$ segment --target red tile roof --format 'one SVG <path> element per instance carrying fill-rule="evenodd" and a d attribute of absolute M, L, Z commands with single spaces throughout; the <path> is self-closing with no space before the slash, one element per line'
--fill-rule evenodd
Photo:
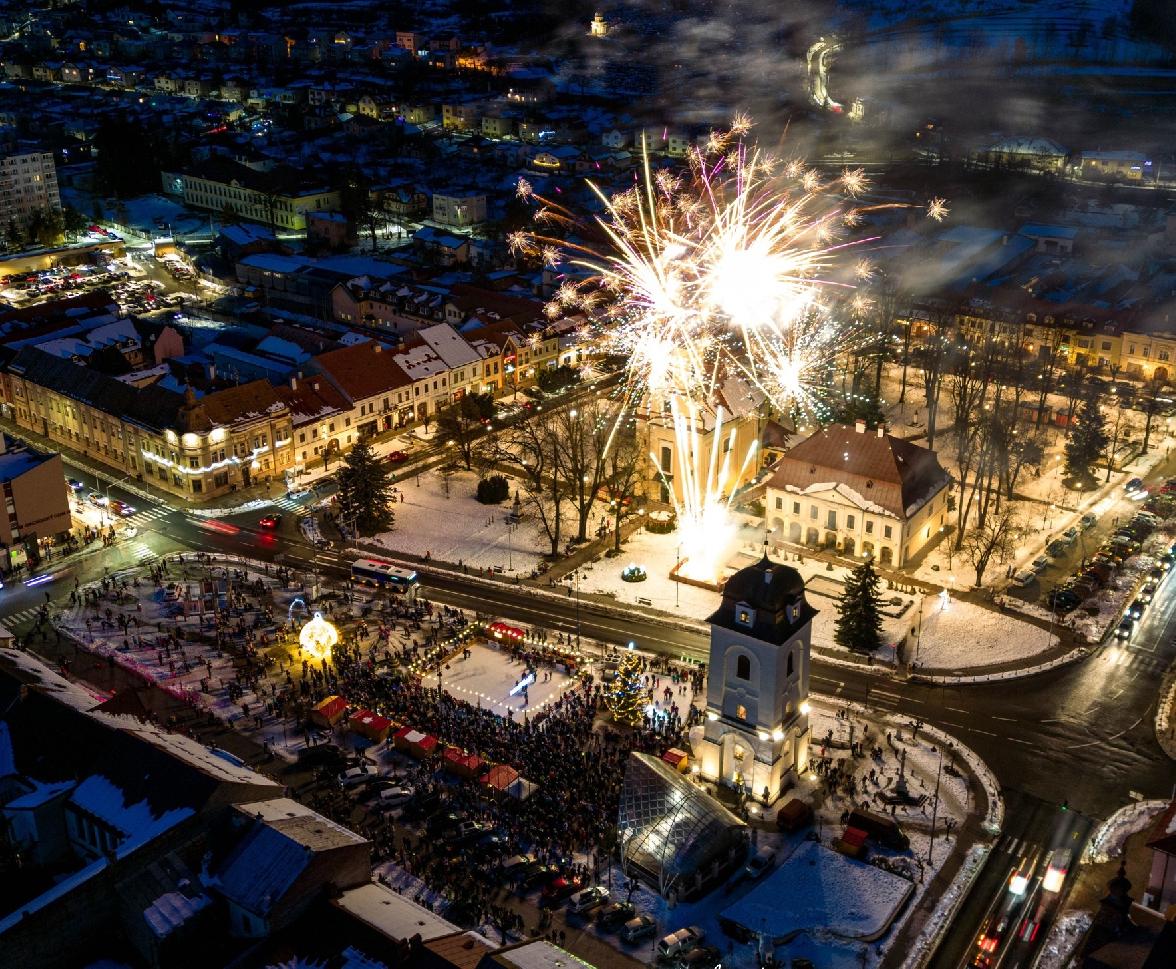
<path fill-rule="evenodd" d="M 411 386 L 412 380 L 396 361 L 392 352 L 384 349 L 375 340 L 327 352 L 314 358 L 317 367 L 332 380 L 337 389 L 353 402 L 367 399 L 398 389 Z"/>
<path fill-rule="evenodd" d="M 947 482 L 947 475 L 933 451 L 888 434 L 879 437 L 876 431 L 858 432 L 856 428 L 848 425 L 830 425 L 783 454 L 767 487 L 782 490 L 790 487 L 802 491 L 818 483 L 846 484 L 866 500 L 901 518 L 907 517 L 907 509 Z"/>

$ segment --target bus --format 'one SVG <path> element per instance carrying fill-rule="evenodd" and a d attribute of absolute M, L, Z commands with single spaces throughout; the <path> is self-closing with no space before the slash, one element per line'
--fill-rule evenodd
<path fill-rule="evenodd" d="M 352 562 L 351 575 L 354 583 L 387 588 L 394 592 L 411 597 L 415 597 L 419 584 L 418 574 L 414 571 L 400 568 L 387 561 L 363 558 Z"/>

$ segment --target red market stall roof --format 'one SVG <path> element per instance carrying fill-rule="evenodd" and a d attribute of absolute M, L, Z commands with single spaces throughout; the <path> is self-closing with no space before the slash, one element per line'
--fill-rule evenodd
<path fill-rule="evenodd" d="M 504 791 L 519 777 L 518 771 L 508 765 L 495 765 L 479 780 L 482 784 L 495 790 Z"/>
<path fill-rule="evenodd" d="M 409 743 L 408 736 L 417 732 L 410 726 L 404 726 L 393 733 L 393 742 L 396 747 L 400 749 L 406 749 Z"/>
<path fill-rule="evenodd" d="M 524 638 L 525 634 L 524 630 L 516 626 L 501 621 L 497 621 L 489 624 L 488 631 L 490 637 L 497 640 L 520 641 Z"/>
<path fill-rule="evenodd" d="M 351 716 L 350 721 L 351 729 L 371 735 L 376 734 L 382 734 L 386 735 L 393 725 L 391 720 L 370 710 L 365 709 L 357 712 Z"/>
<path fill-rule="evenodd" d="M 860 829 L 852 827 L 847 827 L 842 836 L 841 841 L 856 848 L 863 846 L 867 838 L 867 833 Z"/>
<path fill-rule="evenodd" d="M 421 758 L 429 757 L 437 748 L 439 742 L 436 738 L 412 728 L 403 728 L 394 735 L 394 743 L 397 748 L 404 750 L 414 756 Z"/>
<path fill-rule="evenodd" d="M 344 713 L 347 707 L 347 702 L 345 698 L 339 695 L 334 695 L 326 697 L 312 708 L 312 716 L 331 723 L 339 719 Z"/>
<path fill-rule="evenodd" d="M 444 766 L 452 772 L 463 776 L 472 777 L 476 776 L 485 768 L 485 763 L 478 755 L 465 753 L 460 748 L 450 747 L 445 749 L 442 757 Z"/>
<path fill-rule="evenodd" d="M 680 749 L 674 748 L 670 748 L 664 752 L 661 759 L 676 770 L 683 772 L 686 770 L 689 760 L 688 754 Z"/>

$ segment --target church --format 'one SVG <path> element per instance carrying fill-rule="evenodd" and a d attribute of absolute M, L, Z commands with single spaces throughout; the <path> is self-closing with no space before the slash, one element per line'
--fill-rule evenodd
<path fill-rule="evenodd" d="M 807 766 L 809 741 L 808 704 L 812 620 L 818 612 L 806 601 L 803 577 L 793 568 L 769 561 L 766 554 L 759 562 L 732 575 L 725 584 L 721 606 L 709 619 L 711 634 L 706 716 L 703 737 L 694 750 L 702 777 L 740 790 L 766 804 L 772 803 Z"/>

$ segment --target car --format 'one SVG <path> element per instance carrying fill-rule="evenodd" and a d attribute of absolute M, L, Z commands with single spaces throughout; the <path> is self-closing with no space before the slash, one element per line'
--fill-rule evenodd
<path fill-rule="evenodd" d="M 1134 620 L 1139 620 L 1142 616 L 1148 604 L 1137 598 L 1128 605 L 1125 610 L 1125 616 Z"/>
<path fill-rule="evenodd" d="M 578 876 L 566 875 L 557 872 L 557 876 L 549 880 L 542 888 L 540 903 L 545 906 L 552 906 L 557 905 L 574 894 L 581 888 L 582 882 Z"/>
<path fill-rule="evenodd" d="M 405 451 L 397 450 L 390 453 L 387 457 L 387 463 L 392 464 L 397 464 L 402 463 L 408 459 L 408 455 Z"/>
<path fill-rule="evenodd" d="M 609 899 L 609 891 L 607 887 L 599 885 L 581 889 L 568 896 L 568 910 L 579 915 L 607 903 Z"/>
<path fill-rule="evenodd" d="M 371 773 L 365 770 L 361 767 L 353 767 L 344 771 L 338 775 L 338 779 L 342 787 L 347 788 L 354 788 L 363 786 L 372 782 L 378 778 L 377 774 Z"/>
<path fill-rule="evenodd" d="M 1049 565 L 1049 559 L 1044 556 L 1039 556 L 1033 560 L 1030 566 L 1031 570 L 1038 574 L 1042 573 Z"/>
<path fill-rule="evenodd" d="M 134 525 L 126 525 L 120 532 L 121 536 L 127 539 L 132 539 L 136 538 L 138 534 L 138 528 Z"/>
<path fill-rule="evenodd" d="M 1123 550 L 1128 557 L 1138 554 L 1141 548 L 1139 541 L 1127 532 L 1119 532 L 1114 535 L 1110 541 L 1112 547 Z"/>
<path fill-rule="evenodd" d="M 331 744 L 322 744 L 303 748 L 298 752 L 297 761 L 299 765 L 305 767 L 328 766 L 336 766 L 342 763 L 344 755 L 342 750 L 338 746 Z"/>
<path fill-rule="evenodd" d="M 1145 484 L 1142 478 L 1138 477 L 1134 477 L 1125 483 L 1124 489 L 1129 495 L 1133 495 L 1145 490 Z"/>
<path fill-rule="evenodd" d="M 660 959 L 665 960 L 674 958 L 696 947 L 702 943 L 705 937 L 704 931 L 699 926 L 688 926 L 671 933 L 660 940 L 657 946 L 657 954 Z"/>
<path fill-rule="evenodd" d="M 447 811 L 449 812 L 434 814 L 426 823 L 426 831 L 431 834 L 439 835 L 445 831 L 457 827 L 470 819 L 465 811 Z"/>
<path fill-rule="evenodd" d="M 373 806 L 376 810 L 385 811 L 393 810 L 403 806 L 412 798 L 414 791 L 410 788 L 403 786 L 395 786 L 381 791 L 373 801 Z"/>
<path fill-rule="evenodd" d="M 135 507 L 123 501 L 116 499 L 111 499 L 108 506 L 116 513 L 122 517 L 129 517 L 135 514 L 137 510 Z"/>
<path fill-rule="evenodd" d="M 476 821 L 469 820 L 463 822 L 456 827 L 447 829 L 441 836 L 442 842 L 457 846 L 472 844 L 488 833 L 488 828 Z"/>
<path fill-rule="evenodd" d="M 1029 585 L 1037 579 L 1037 574 L 1033 571 L 1029 569 L 1022 569 L 1015 573 L 1011 580 L 1011 584 L 1019 588 L 1023 588 Z"/>
<path fill-rule="evenodd" d="M 597 925 L 606 930 L 614 930 L 631 920 L 635 915 L 635 908 L 630 902 L 616 901 L 606 905 L 597 915 Z"/>
<path fill-rule="evenodd" d="M 656 933 L 656 921 L 652 916 L 642 914 L 625 923 L 620 933 L 621 940 L 626 943 L 633 944 L 650 937 Z"/>
<path fill-rule="evenodd" d="M 282 519 L 282 514 L 272 514 L 261 518 L 259 521 L 259 527 L 270 530 L 276 529 L 280 526 Z"/>
<path fill-rule="evenodd" d="M 1129 617 L 1124 617 L 1119 623 L 1116 628 L 1115 635 L 1118 640 L 1127 640 L 1132 636 L 1135 626 L 1135 620 Z"/>
<path fill-rule="evenodd" d="M 1068 545 L 1072 546 L 1077 540 L 1079 536 L 1079 529 L 1075 527 L 1070 527 L 1063 532 L 1062 536 L 1062 540 L 1066 541 Z"/>
<path fill-rule="evenodd" d="M 756 880 L 767 874 L 775 864 L 776 852 L 771 848 L 766 846 L 760 848 L 748 861 L 742 870 L 742 877 L 752 880 Z"/>
<path fill-rule="evenodd" d="M 522 884 L 524 888 L 529 889 L 545 885 L 556 878 L 560 877 L 560 871 L 556 866 L 541 865 L 527 872 L 522 879 Z"/>
<path fill-rule="evenodd" d="M 1164 570 L 1166 572 L 1171 571 L 1176 563 L 1176 557 L 1171 553 L 1166 553 L 1157 559 L 1157 566 Z"/>
<path fill-rule="evenodd" d="M 1137 599 L 1145 603 L 1150 603 L 1154 597 L 1158 587 L 1154 582 L 1149 581 L 1141 587 L 1137 595 Z"/>
<path fill-rule="evenodd" d="M 688 950 L 677 959 L 677 965 L 683 969 L 714 969 L 721 964 L 722 955 L 719 949 L 712 945 L 701 945 Z M 792 959 L 792 966 L 796 968 L 801 960 Z"/>
<path fill-rule="evenodd" d="M 1061 540 L 1052 540 L 1046 547 L 1046 554 L 1050 557 L 1055 559 L 1064 556 L 1069 549 L 1069 545 Z"/>
<path fill-rule="evenodd" d="M 84 489 L 84 485 L 79 479 L 70 478 L 66 480 L 71 490 L 80 491 Z"/>
<path fill-rule="evenodd" d="M 1163 581 L 1167 574 L 1166 570 L 1162 567 L 1158 565 L 1149 570 L 1147 578 L 1151 582 L 1158 583 Z"/>
<path fill-rule="evenodd" d="M 1095 595 L 1099 588 L 1098 582 L 1093 578 L 1083 578 L 1074 580 L 1068 584 L 1068 590 L 1081 601 L 1083 601 Z"/>
<path fill-rule="evenodd" d="M 1069 612 L 1076 608 L 1081 602 L 1081 597 L 1066 587 L 1060 587 L 1051 591 L 1047 597 L 1047 603 L 1054 611 Z"/>
<path fill-rule="evenodd" d="M 99 507 L 104 507 L 109 504 L 109 499 L 104 495 L 96 491 L 92 491 L 88 496 L 88 500 L 93 504 Z"/>
<path fill-rule="evenodd" d="M 509 857 L 501 863 L 501 871 L 508 876 L 512 876 L 520 872 L 527 866 L 535 863 L 535 857 L 530 855 L 520 854 Z"/>
<path fill-rule="evenodd" d="M 1176 494 L 1176 479 L 1168 479 L 1160 489 L 1158 494 L 1165 495 Z"/>

